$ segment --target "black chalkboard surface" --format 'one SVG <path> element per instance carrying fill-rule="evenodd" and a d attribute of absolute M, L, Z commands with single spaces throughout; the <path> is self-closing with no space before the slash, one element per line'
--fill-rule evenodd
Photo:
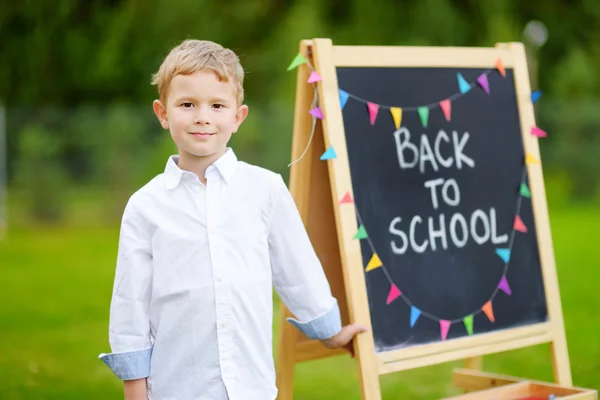
<path fill-rule="evenodd" d="M 442 340 L 441 325 L 450 320 L 446 340 L 469 335 L 463 319 L 472 315 L 472 335 L 546 321 L 547 312 L 531 202 L 519 192 L 521 183 L 527 184 L 524 153 L 512 70 L 507 68 L 505 77 L 494 71 L 471 68 L 362 68 L 337 67 L 338 87 L 351 94 L 342 111 L 353 190 L 359 226 L 363 225 L 369 237 L 360 241 L 365 267 L 376 253 L 384 266 L 365 272 L 370 312 L 376 352 L 380 352 Z M 441 101 L 458 92 L 457 73 L 462 74 L 466 81 L 473 82 L 483 73 L 487 73 L 490 91 L 489 95 L 476 85 L 469 91 L 451 102 L 451 120 L 447 121 L 441 107 L 430 107 L 426 128 L 417 111 L 403 111 L 401 129 L 397 130 L 389 110 L 383 106 L 413 107 Z M 372 126 L 365 101 L 382 105 Z M 387 305 L 392 282 L 402 293 Z M 526 233 L 513 229 L 516 214 L 527 228 Z M 506 263 L 495 250 L 511 248 L 510 259 Z M 493 318 L 481 311 L 490 299 Z M 503 276 L 507 285 L 498 288 Z"/>

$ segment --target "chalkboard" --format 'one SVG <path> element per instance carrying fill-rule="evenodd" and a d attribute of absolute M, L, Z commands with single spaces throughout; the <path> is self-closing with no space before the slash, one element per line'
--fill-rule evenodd
<path fill-rule="evenodd" d="M 366 267 L 376 253 L 384 266 L 365 272 L 369 307 L 376 353 L 443 340 L 440 321 L 451 321 L 445 340 L 469 335 L 463 318 L 473 314 L 472 335 L 547 321 L 547 310 L 531 202 L 520 190 L 522 182 L 527 188 L 527 176 L 512 69 L 507 68 L 505 77 L 496 71 L 473 68 L 440 68 L 336 67 L 338 87 L 351 95 L 342 109 L 353 192 L 359 226 L 364 227 L 369 239 L 361 239 L 363 263 Z M 489 95 L 477 85 L 451 102 L 451 120 L 447 121 L 441 107 L 430 107 L 426 128 L 417 111 L 404 110 L 401 128 L 397 130 L 389 110 L 383 106 L 379 108 L 374 124 L 370 122 L 366 101 L 381 105 L 411 107 L 439 102 L 458 92 L 457 76 L 459 72 L 467 82 L 474 82 L 483 73 L 488 75 Z M 387 305 L 392 283 L 396 285 L 401 294 Z M 447 243 L 444 249 L 440 231 L 440 215 L 443 215 Z M 496 249 L 511 248 L 509 262 L 505 262 Z M 513 229 L 517 214 L 528 232 Z M 480 310 L 491 299 L 492 318 Z M 426 156 L 415 164 L 413 148 Z M 414 243 L 410 243 L 410 226 L 414 219 Z M 440 159 L 435 155 L 436 139 L 439 146 Z M 506 286 L 498 287 L 504 275 Z M 470 226 L 474 217 L 475 234 Z M 432 158 L 436 161 L 437 171 L 433 168 Z M 468 231 L 465 241 L 464 220 Z M 411 309 L 414 324 L 411 328 Z"/>

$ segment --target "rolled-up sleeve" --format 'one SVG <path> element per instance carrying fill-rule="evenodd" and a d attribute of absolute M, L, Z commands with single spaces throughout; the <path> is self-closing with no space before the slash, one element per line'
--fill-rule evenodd
<path fill-rule="evenodd" d="M 320 262 L 309 239 L 292 196 L 280 176 L 277 181 L 270 221 L 269 240 L 269 248 L 274 286 L 280 297 L 297 319 L 290 318 L 287 320 L 311 339 L 328 339 L 341 331 L 341 319 L 337 300 L 332 296 L 330 287 Z"/>
<path fill-rule="evenodd" d="M 122 220 L 113 292 L 110 309 L 109 338 L 112 354 L 100 354 L 99 358 L 122 380 L 130 380 L 148 377 L 150 372 L 150 363 L 152 351 L 152 340 L 150 328 L 149 313 L 152 279 L 152 262 L 150 234 L 144 222 L 130 200 L 125 209 Z"/>

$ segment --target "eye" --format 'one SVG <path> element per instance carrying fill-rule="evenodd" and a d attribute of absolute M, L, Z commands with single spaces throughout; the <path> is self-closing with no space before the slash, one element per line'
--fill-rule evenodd
<path fill-rule="evenodd" d="M 223 104 L 215 104 L 212 106 L 216 109 L 221 109 L 225 107 Z"/>
<path fill-rule="evenodd" d="M 181 105 L 185 108 L 191 108 L 193 105 L 193 103 L 189 102 L 183 102 Z"/>

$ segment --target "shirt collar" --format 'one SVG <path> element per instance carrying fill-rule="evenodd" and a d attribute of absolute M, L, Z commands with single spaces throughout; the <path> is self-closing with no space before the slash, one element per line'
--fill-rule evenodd
<path fill-rule="evenodd" d="M 215 168 L 227 184 L 231 181 L 237 161 L 237 157 L 231 148 L 227 148 L 225 153 L 211 165 L 207 169 L 207 173 L 211 168 Z M 179 183 L 183 175 L 190 172 L 181 169 L 178 165 L 179 159 L 179 155 L 173 155 L 169 157 L 166 165 L 164 174 L 166 178 L 166 188 L 169 190 L 175 188 Z"/>

